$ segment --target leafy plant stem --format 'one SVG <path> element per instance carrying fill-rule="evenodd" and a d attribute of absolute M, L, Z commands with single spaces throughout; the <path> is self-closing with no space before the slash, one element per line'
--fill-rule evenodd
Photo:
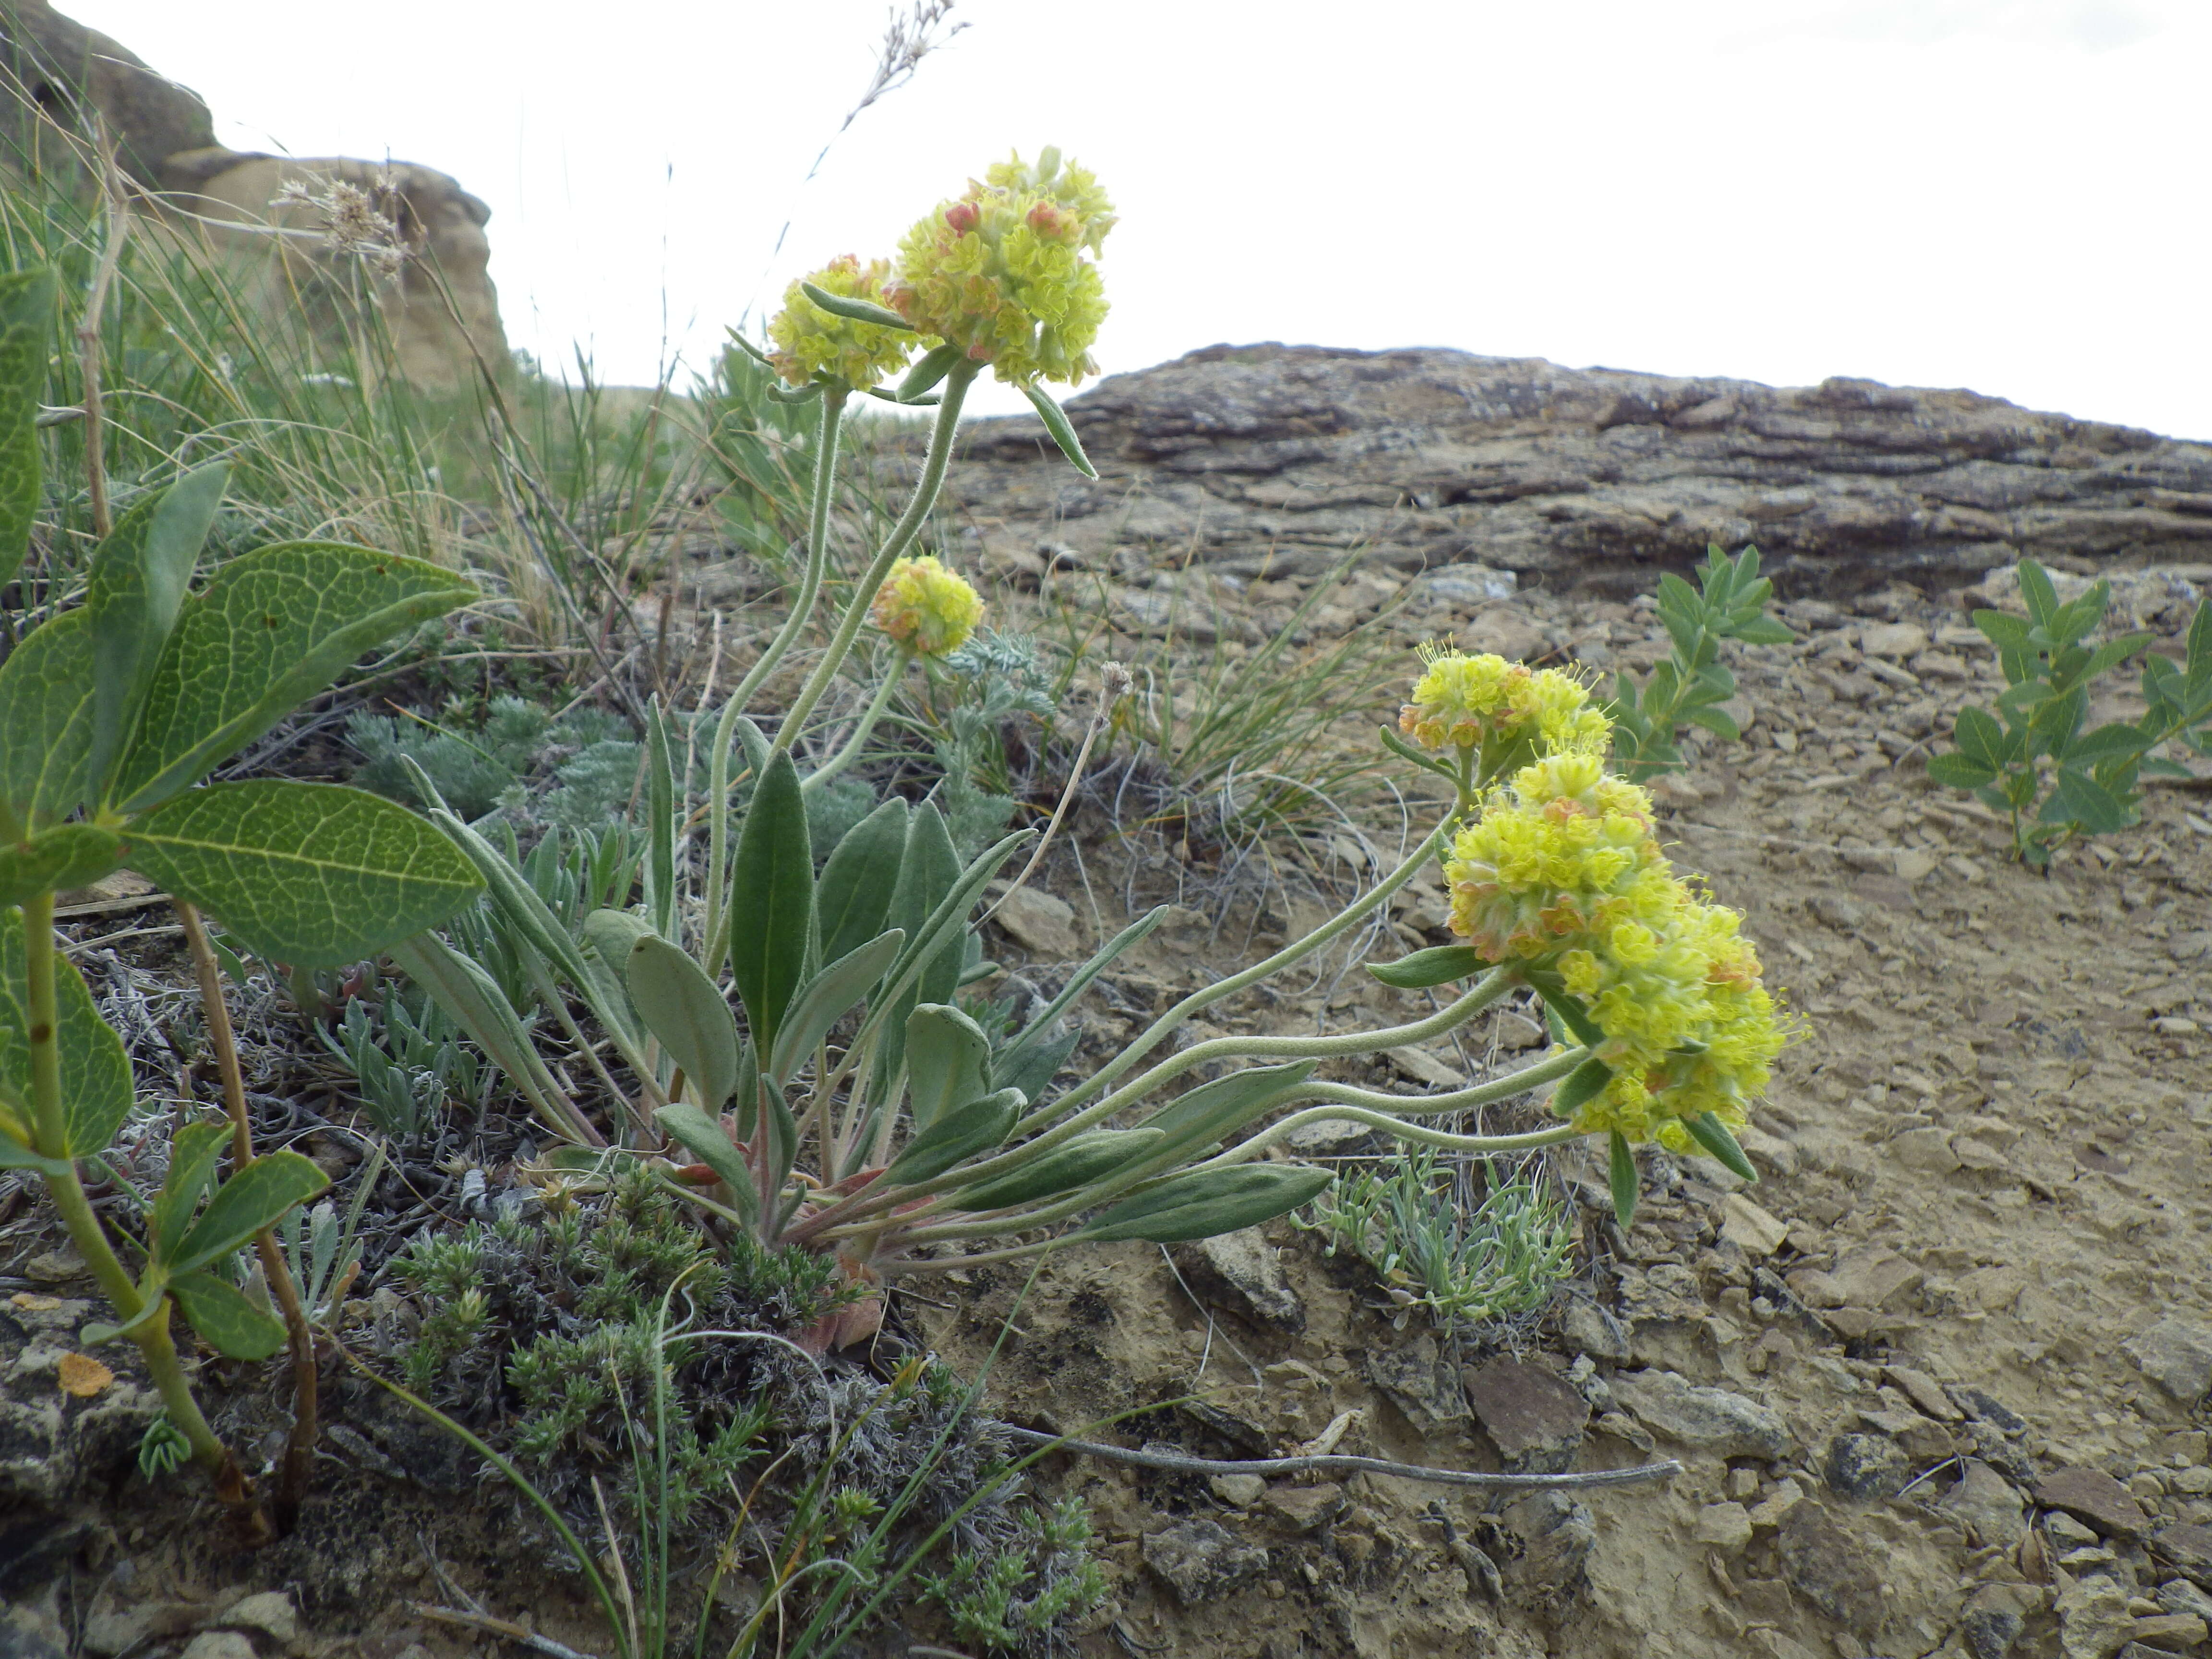
<path fill-rule="evenodd" d="M 319 1431 L 319 1379 L 312 1325 L 273 1228 L 262 1231 L 255 1238 L 257 1255 L 287 1330 L 293 1385 L 293 1416 L 273 1504 L 274 1519 L 281 1533 L 292 1531 L 312 1479 L 315 1443 Z M 179 899 L 173 902 L 194 966 L 204 1018 L 232 1128 L 234 1174 L 241 1173 L 255 1162 L 242 1073 L 223 990 L 222 969 L 196 907 Z"/>
<path fill-rule="evenodd" d="M 829 647 L 783 720 L 773 741 L 774 749 L 788 750 L 844 661 L 873 599 L 895 563 L 919 534 L 936 501 L 948 469 L 965 395 L 981 366 L 964 358 L 948 374 L 922 468 L 911 501 L 858 584 Z M 817 495 L 823 488 L 817 477 Z"/>
<path fill-rule="evenodd" d="M 828 760 L 801 781 L 802 793 L 813 792 L 848 768 L 858 757 L 902 678 L 903 660 L 895 671 L 886 673 L 846 743 Z"/>
<path fill-rule="evenodd" d="M 74 1243 L 125 1323 L 135 1321 L 144 1309 L 144 1299 L 116 1255 L 91 1205 L 67 1148 L 60 1071 L 52 892 L 42 892 L 24 899 L 26 970 L 34 1121 L 40 1153 L 68 1164 L 66 1175 L 46 1176 L 47 1189 Z M 166 1311 L 131 1329 L 173 1425 L 185 1434 L 197 1459 L 210 1472 L 225 1502 L 242 1509 L 250 1506 L 236 1463 L 201 1413 L 176 1352 Z"/>

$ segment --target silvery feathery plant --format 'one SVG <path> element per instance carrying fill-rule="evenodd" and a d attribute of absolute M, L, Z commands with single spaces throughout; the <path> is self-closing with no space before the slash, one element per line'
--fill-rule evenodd
<path fill-rule="evenodd" d="M 592 1156 L 648 1158 L 702 1209 L 767 1243 L 830 1251 L 862 1285 L 1088 1241 L 1195 1239 L 1265 1222 L 1312 1199 L 1331 1176 L 1265 1156 L 1285 1134 L 1317 1118 L 1348 1119 L 1441 1150 L 1507 1154 L 1595 1133 L 1609 1137 L 1620 1212 L 1634 1208 L 1636 1141 L 1706 1149 L 1751 1178 L 1734 1136 L 1785 1036 L 1735 919 L 1675 877 L 1657 844 L 1649 797 L 1607 769 L 1613 725 L 1570 676 L 1451 652 L 1431 654 L 1389 745 L 1449 786 L 1450 806 L 1408 859 L 1333 919 L 1261 962 L 1182 1000 L 1087 1079 L 1054 1092 L 1075 1039 L 1059 1023 L 1076 998 L 1164 914 L 1141 918 L 1088 961 L 1035 1020 L 998 1041 L 955 1002 L 979 955 L 969 917 L 987 886 L 1033 837 L 1012 834 L 963 864 L 935 806 L 890 800 L 847 834 L 817 871 L 807 827 L 808 785 L 842 764 L 888 695 L 878 687 L 846 750 L 804 777 L 793 746 L 871 618 L 912 658 L 957 648 L 981 608 L 971 588 L 934 561 L 908 556 L 944 482 L 964 394 L 985 365 L 1028 394 L 1068 460 L 1095 477 L 1070 422 L 1040 382 L 1079 380 L 1105 304 L 1091 256 L 1115 221 L 1093 175 L 1047 151 L 1031 166 L 1014 158 L 916 224 L 892 264 L 843 258 L 793 287 L 769 332 L 779 396 L 819 406 L 806 562 L 788 619 L 714 719 L 703 802 L 685 799 L 677 723 L 656 714 L 649 732 L 641 903 L 562 923 L 508 852 L 441 805 L 430 813 L 485 877 L 492 914 L 520 953 L 541 1001 L 624 1113 L 603 1132 L 532 1050 L 521 1010 L 474 963 L 431 935 L 393 952 L 510 1073 L 547 1123 Z M 1461 943 L 1373 968 L 1385 983 L 1413 991 L 1457 987 L 1442 1008 L 1388 1028 L 1322 1036 L 1224 1036 L 1175 1049 L 1172 1036 L 1200 1012 L 1349 939 L 1422 868 L 1443 860 Z M 752 698 L 805 629 L 822 586 L 842 418 L 860 391 L 938 408 L 916 489 L 772 737 L 746 717 Z M 1323 1063 L 1443 1036 L 1522 987 L 1540 992 L 1555 1019 L 1555 1050 L 1520 1073 L 1417 1099 L 1321 1079 Z M 1426 1122 L 1552 1085 L 1557 1125 L 1520 1136 L 1462 1136 Z M 869 1297 L 809 1335 L 819 1346 L 863 1336 L 881 1314 Z M 568 1009 L 580 1000 L 629 1074 L 618 1082 Z"/>
<path fill-rule="evenodd" d="M 228 468 L 214 462 L 144 494 L 102 532 L 80 592 L 63 599 L 50 573 L 41 619 L 23 616 L 0 673 L 0 1167 L 35 1170 L 116 1316 L 81 1334 L 88 1346 L 125 1337 L 137 1346 L 167 1410 L 159 1440 L 204 1464 L 228 1502 L 259 1515 L 238 1465 L 200 1412 L 173 1330 L 173 1311 L 218 1353 L 257 1360 L 293 1343 L 296 1429 L 278 1497 L 279 1522 L 303 1490 L 313 1437 L 313 1356 L 307 1318 L 271 1228 L 328 1183 L 313 1163 L 290 1151 L 256 1157 L 200 908 L 216 915 L 235 940 L 270 959 L 307 967 L 349 963 L 444 919 L 478 889 L 477 872 L 428 823 L 404 809 L 354 789 L 273 779 L 204 784 L 208 772 L 319 691 L 368 648 L 474 597 L 448 570 L 361 547 L 306 541 L 264 546 L 228 560 L 195 590 L 195 568 L 223 497 Z M 174 1132 L 165 1182 L 128 1240 L 111 1232 L 88 1201 L 82 1166 L 100 1161 L 133 1105 L 133 1076 L 124 1047 L 56 942 L 54 895 L 129 865 L 178 901 L 223 1066 L 229 1121 L 186 1121 Z M 42 501 L 40 414 L 56 304 L 53 275 L 40 268 L 0 276 L 0 589 L 21 571 Z M 228 1276 L 237 1251 L 255 1245 L 284 1321 L 252 1303 Z"/>

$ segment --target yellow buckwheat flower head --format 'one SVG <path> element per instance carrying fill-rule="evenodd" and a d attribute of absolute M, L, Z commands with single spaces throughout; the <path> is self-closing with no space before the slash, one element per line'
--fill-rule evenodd
<path fill-rule="evenodd" d="M 1425 646 L 1420 653 L 1425 669 L 1400 714 L 1400 732 L 1426 747 L 1468 749 L 1528 738 L 1541 750 L 1602 750 L 1610 738 L 1611 724 L 1600 711 L 1589 708 L 1589 690 L 1569 675 L 1553 670 L 1535 670 L 1490 653 L 1471 654 Z"/>
<path fill-rule="evenodd" d="M 1709 902 L 1674 873 L 1652 831 L 1650 801 L 1642 790 L 1607 774 L 1598 754 L 1579 751 L 1552 756 L 1522 770 L 1457 836 L 1445 869 L 1453 893 L 1451 926 L 1487 958 L 1555 972 L 1604 1034 L 1594 1051 L 1615 1073 L 1608 1086 L 1576 1109 L 1572 1119 L 1586 1133 L 1618 1130 L 1632 1141 L 1656 1139 L 1678 1152 L 1696 1149 L 1682 1121 L 1709 1111 L 1735 1129 L 1768 1084 L 1771 1062 L 1790 1034 L 1760 981 L 1757 953 L 1740 935 L 1738 914 Z"/>
<path fill-rule="evenodd" d="M 957 649 L 969 639 L 983 614 L 984 602 L 969 583 L 932 556 L 897 559 L 874 599 L 872 615 L 878 627 L 902 647 L 913 654 L 938 657 Z"/>
<path fill-rule="evenodd" d="M 1097 369 L 1088 354 L 1108 309 L 1094 257 L 1115 221 L 1109 200 L 1089 170 L 1061 161 L 1057 149 L 1047 149 L 1032 166 L 1016 156 L 988 170 L 987 178 L 915 225 L 901 245 L 898 278 L 884 296 L 922 335 L 955 345 L 974 362 L 992 363 L 998 380 L 1019 385 L 1040 379 L 1074 384 Z"/>
<path fill-rule="evenodd" d="M 819 374 L 839 380 L 858 390 L 872 386 L 906 365 L 916 343 L 910 332 L 842 317 L 823 309 L 805 296 L 798 280 L 786 290 L 784 307 L 769 323 L 770 359 L 785 383 L 804 386 Z M 803 280 L 831 294 L 882 304 L 889 262 L 877 259 L 864 265 L 856 257 L 847 254 Z"/>

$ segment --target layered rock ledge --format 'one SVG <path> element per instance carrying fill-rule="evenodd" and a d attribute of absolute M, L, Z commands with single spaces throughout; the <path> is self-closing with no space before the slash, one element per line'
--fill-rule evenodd
<path fill-rule="evenodd" d="M 1107 378 L 1067 406 L 1100 479 L 1073 475 L 1031 416 L 976 422 L 952 488 L 966 524 L 985 541 L 1028 556 L 1041 545 L 1094 560 L 1126 547 L 1152 564 L 1188 558 L 1234 574 L 1315 575 L 1357 549 L 1401 569 L 1476 562 L 1556 591 L 1644 592 L 1656 567 L 1681 567 L 1712 544 L 1758 544 L 1787 592 L 1844 595 L 1904 580 L 1928 590 L 1960 586 L 2025 553 L 2062 569 L 2212 562 L 2212 446 L 2020 407 L 1968 391 L 1899 388 L 1847 378 L 1797 389 L 1718 378 L 1679 378 L 1434 349 L 1365 351 L 1270 343 L 1209 348 L 1147 370 Z"/>

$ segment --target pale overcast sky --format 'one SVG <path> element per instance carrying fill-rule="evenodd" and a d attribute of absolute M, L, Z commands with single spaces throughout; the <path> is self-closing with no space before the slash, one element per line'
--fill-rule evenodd
<path fill-rule="evenodd" d="M 1273 339 L 1366 348 L 1425 343 L 1589 365 L 1805 384 L 1837 374 L 1985 392 L 2030 406 L 2212 440 L 2211 217 L 2212 0 L 1404 0 L 1335 6 L 1226 0 L 961 0 L 969 29 L 842 137 L 811 185 L 799 181 L 870 75 L 883 0 L 489 5 L 480 1 L 59 0 L 211 102 L 222 140 L 244 149 L 413 161 L 447 171 L 492 206 L 493 270 L 513 342 L 555 363 L 582 347 L 611 381 L 649 382 L 670 352 L 702 363 L 727 322 L 773 304 L 783 282 L 840 252 L 889 253 L 903 227 L 1006 150 L 1054 143 L 1097 171 L 1123 214 L 1103 261 L 1114 311 L 1096 353 L 1107 373 L 1140 368 L 1206 343 Z"/>

